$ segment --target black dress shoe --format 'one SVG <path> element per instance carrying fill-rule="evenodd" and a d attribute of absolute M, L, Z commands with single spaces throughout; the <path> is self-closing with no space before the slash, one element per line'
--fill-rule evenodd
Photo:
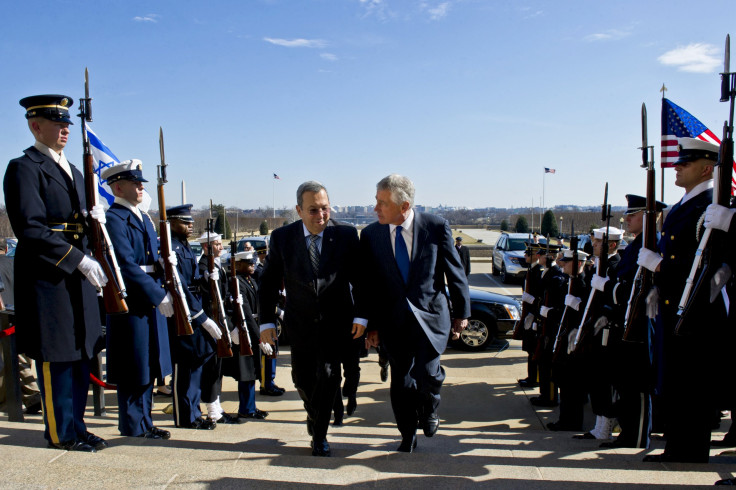
<path fill-rule="evenodd" d="M 91 446 L 96 450 L 99 451 L 109 447 L 109 445 L 107 441 L 87 431 L 84 435 L 79 437 L 79 440 Z"/>
<path fill-rule="evenodd" d="M 736 485 L 736 479 L 734 478 L 727 478 L 729 479 L 725 479 L 717 481 L 716 481 L 714 485 L 732 485 L 730 486 Z"/>
<path fill-rule="evenodd" d="M 432 437 L 437 431 L 440 424 L 440 420 L 437 413 L 432 413 L 429 415 L 424 417 L 420 420 L 420 424 L 426 437 Z"/>
<path fill-rule="evenodd" d="M 39 400 L 39 402 L 33 404 L 27 407 L 25 413 L 28 415 L 34 415 L 40 413 L 42 410 L 42 404 Z"/>
<path fill-rule="evenodd" d="M 334 426 L 338 427 L 343 425 L 343 417 L 335 417 L 333 424 Z"/>
<path fill-rule="evenodd" d="M 161 429 L 156 427 L 153 427 L 148 431 L 152 433 L 159 435 L 161 439 L 170 439 L 171 435 L 171 433 L 167 430 Z"/>
<path fill-rule="evenodd" d="M 218 424 L 241 424 L 245 422 L 244 420 L 241 420 L 239 415 L 235 416 L 223 412 L 220 418 L 215 422 Z"/>
<path fill-rule="evenodd" d="M 398 452 L 412 453 L 417 446 L 417 440 L 416 435 L 409 437 L 404 437 L 401 443 L 397 449 Z"/>
<path fill-rule="evenodd" d="M 596 437 L 592 434 L 589 432 L 587 432 L 583 434 L 578 434 L 573 436 L 573 439 L 584 439 L 588 440 L 592 439 L 596 439 Z"/>
<path fill-rule="evenodd" d="M 357 407 L 357 403 L 356 398 L 355 396 L 348 396 L 348 399 L 346 407 L 346 412 L 348 416 L 352 416 L 354 413 Z"/>
<path fill-rule="evenodd" d="M 647 455 L 643 458 L 642 462 L 658 462 L 663 463 L 667 462 L 684 463 L 708 463 L 708 458 L 702 459 L 682 457 L 672 456 L 666 453 L 654 455 Z"/>
<path fill-rule="evenodd" d="M 135 437 L 157 440 L 162 439 L 164 438 L 159 434 L 150 429 L 149 430 Z"/>
<path fill-rule="evenodd" d="M 72 441 L 61 442 L 56 444 L 49 442 L 48 444 L 48 448 L 53 449 L 59 449 L 69 451 L 77 451 L 94 453 L 98 451 L 93 447 L 85 442 L 78 440 L 74 440 Z"/>
<path fill-rule="evenodd" d="M 731 437 L 731 438 L 727 435 L 721 440 L 713 440 L 710 442 L 710 446 L 715 447 L 736 447 L 736 438 Z"/>
<path fill-rule="evenodd" d="M 186 428 L 198 430 L 213 430 L 216 426 L 216 422 L 210 419 L 204 419 L 198 418 L 189 424 L 181 425 L 182 428 Z"/>
<path fill-rule="evenodd" d="M 380 378 L 382 382 L 386 382 L 388 379 L 389 369 L 389 365 L 387 362 L 385 365 L 381 366 L 380 373 Z"/>
<path fill-rule="evenodd" d="M 269 415 L 268 412 L 259 410 L 260 409 L 256 409 L 256 411 L 252 413 L 244 414 L 238 413 L 238 416 L 242 418 L 260 419 L 260 420 L 264 419 Z"/>
<path fill-rule="evenodd" d="M 330 457 L 331 455 L 331 450 L 329 445 L 325 438 L 319 441 L 311 441 L 312 453 L 313 456 Z"/>
<path fill-rule="evenodd" d="M 261 388 L 260 390 L 260 394 L 266 396 L 280 396 L 284 394 L 285 390 L 276 389 L 276 387 L 273 387 L 269 388 Z"/>
<path fill-rule="evenodd" d="M 536 381 L 528 379 L 524 379 L 518 380 L 518 384 L 522 387 L 527 388 L 533 388 L 538 386 L 538 382 L 537 384 Z"/>
<path fill-rule="evenodd" d="M 542 407 L 555 407 L 559 405 L 559 403 L 555 401 L 549 400 L 539 396 L 530 398 L 530 403 L 535 406 Z"/>
<path fill-rule="evenodd" d="M 547 428 L 552 431 L 573 431 L 578 432 L 583 429 L 579 426 L 572 426 L 560 423 L 561 422 L 551 422 L 547 424 Z"/>

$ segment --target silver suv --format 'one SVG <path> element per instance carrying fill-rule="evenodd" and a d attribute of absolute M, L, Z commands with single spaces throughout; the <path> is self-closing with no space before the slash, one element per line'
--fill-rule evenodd
<path fill-rule="evenodd" d="M 501 275 L 501 279 L 503 283 L 508 283 L 514 278 L 520 279 L 525 277 L 527 269 L 527 264 L 524 257 L 524 253 L 526 249 L 526 244 L 533 240 L 532 234 L 524 233 L 513 233 L 503 232 L 496 243 L 492 257 L 492 271 L 493 275 Z M 546 244 L 546 238 L 538 237 L 538 243 L 542 244 Z"/>

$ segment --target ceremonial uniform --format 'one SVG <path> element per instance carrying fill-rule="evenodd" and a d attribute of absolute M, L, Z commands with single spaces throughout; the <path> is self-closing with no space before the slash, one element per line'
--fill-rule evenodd
<path fill-rule="evenodd" d="M 535 358 L 538 339 L 538 320 L 539 306 L 543 297 L 542 280 L 543 268 L 536 260 L 528 270 L 524 290 L 522 297 L 523 305 L 523 313 L 519 327 L 519 336 L 522 340 L 522 350 L 528 353 L 527 366 L 527 378 L 518 381 L 522 387 L 533 387 L 537 385 L 538 368 Z M 529 262 L 531 257 L 536 258 L 536 250 L 529 246 L 525 256 Z"/>
<path fill-rule="evenodd" d="M 556 406 L 558 402 L 558 388 L 552 378 L 552 368 L 553 348 L 559 325 L 560 318 L 564 307 L 565 286 L 566 278 L 559 266 L 553 262 L 550 266 L 545 267 L 541 279 L 541 292 L 539 324 L 539 335 L 535 356 L 538 369 L 539 396 L 531 399 L 531 403 L 537 406 Z"/>
<path fill-rule="evenodd" d="M 143 436 L 147 434 L 149 438 L 157 438 L 151 414 L 154 381 L 171 374 L 172 368 L 166 318 L 157 308 L 167 296 L 158 262 L 159 257 L 157 235 L 151 218 L 125 199 L 116 196 L 115 203 L 106 211 L 107 227 L 127 293 L 128 314 L 107 315 L 107 381 L 117 385 L 118 416 L 120 433 L 125 436 Z M 144 182 L 140 169 L 130 170 L 131 163 L 140 161 L 134 160 L 109 167 L 102 173 L 109 186 L 120 180 Z"/>
<path fill-rule="evenodd" d="M 83 174 L 67 161 L 61 149 L 66 142 L 66 135 L 58 152 L 40 141 L 24 151 L 24 155 L 9 162 L 4 179 L 5 204 L 12 228 L 18 240 L 16 251 L 14 272 L 15 318 L 19 350 L 35 360 L 44 408 L 45 437 L 51 447 L 92 452 L 107 446 L 91 438 L 83 419 L 89 384 L 90 360 L 102 349 L 102 331 L 96 289 L 82 270 L 87 263 L 104 278 L 100 265 L 90 258 L 83 212 L 87 207 Z M 61 132 L 68 134 L 66 125 L 71 124 L 67 108 L 73 103 L 69 97 L 49 95 L 24 98 L 20 103 L 28 110 L 26 117 L 41 124 L 62 124 Z"/>

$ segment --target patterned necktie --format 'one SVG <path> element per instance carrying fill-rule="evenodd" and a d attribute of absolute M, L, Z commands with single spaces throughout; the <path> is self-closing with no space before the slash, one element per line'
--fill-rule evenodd
<path fill-rule="evenodd" d="M 318 235 L 311 234 L 309 237 L 310 238 L 309 251 L 310 260 L 315 277 L 318 275 L 319 265 L 319 253 L 317 245 Z"/>
<path fill-rule="evenodd" d="M 402 234 L 402 226 L 397 226 L 395 232 L 396 232 L 395 245 L 395 258 L 405 284 L 408 283 L 410 261 L 407 246 Z"/>

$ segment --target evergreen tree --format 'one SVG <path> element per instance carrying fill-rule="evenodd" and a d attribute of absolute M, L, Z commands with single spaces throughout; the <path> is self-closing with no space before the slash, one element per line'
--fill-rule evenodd
<path fill-rule="evenodd" d="M 214 231 L 222 236 L 223 241 L 231 238 L 231 230 L 230 225 L 226 217 L 225 206 L 221 204 L 213 205 L 212 213 L 213 211 L 213 217 L 216 216 L 214 227 Z"/>
<path fill-rule="evenodd" d="M 519 233 L 528 233 L 529 231 L 529 226 L 527 221 L 525 217 L 520 215 L 516 222 L 515 227 L 515 231 Z"/>
<path fill-rule="evenodd" d="M 508 221 L 504 219 L 501 223 L 500 228 L 501 231 L 507 231 L 509 230 L 509 226 Z"/>
<path fill-rule="evenodd" d="M 268 235 L 269 229 L 268 224 L 269 223 L 265 220 L 261 222 L 259 230 L 260 235 L 264 236 Z"/>
<path fill-rule="evenodd" d="M 559 231 L 557 223 L 556 218 L 552 210 L 547 210 L 544 214 L 542 219 L 541 228 L 541 234 L 546 237 L 546 236 L 555 237 L 558 235 Z"/>

